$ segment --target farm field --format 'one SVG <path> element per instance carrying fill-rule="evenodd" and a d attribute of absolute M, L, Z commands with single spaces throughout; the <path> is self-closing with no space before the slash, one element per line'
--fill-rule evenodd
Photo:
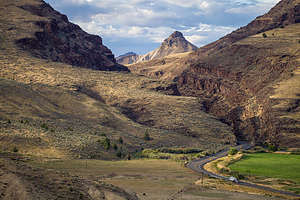
<path fill-rule="evenodd" d="M 229 166 L 231 171 L 237 171 L 241 174 L 248 177 L 253 182 L 253 176 L 257 177 L 256 178 L 255 182 L 260 183 L 271 185 L 276 187 L 277 184 L 283 186 L 283 189 L 286 189 L 294 191 L 298 193 L 300 192 L 300 155 L 279 154 L 269 153 L 255 153 L 251 154 L 245 154 L 243 158 L 240 161 L 236 162 Z"/>
<path fill-rule="evenodd" d="M 244 174 L 249 174 L 261 176 L 286 179 L 292 180 L 296 182 L 300 183 L 300 155 L 287 155 L 283 154 L 261 153 L 257 153 L 253 154 L 248 154 L 244 156 L 241 161 L 235 163 L 230 165 L 230 169 L 234 171 L 238 171 Z"/>

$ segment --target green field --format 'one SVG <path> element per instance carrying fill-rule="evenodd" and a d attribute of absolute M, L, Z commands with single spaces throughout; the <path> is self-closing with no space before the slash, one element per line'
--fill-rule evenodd
<path fill-rule="evenodd" d="M 233 164 L 228 167 L 233 171 L 237 171 L 242 174 L 249 175 L 253 175 L 266 177 L 284 179 L 293 181 L 299 184 L 300 182 L 300 155 L 275 154 L 271 153 L 256 153 L 252 154 L 246 154 L 240 161 Z"/>

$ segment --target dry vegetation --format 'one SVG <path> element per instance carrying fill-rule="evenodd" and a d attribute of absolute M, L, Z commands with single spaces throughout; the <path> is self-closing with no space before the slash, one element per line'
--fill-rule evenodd
<path fill-rule="evenodd" d="M 195 148 L 205 150 L 216 150 L 236 143 L 235 138 L 230 127 L 222 123 L 212 116 L 202 111 L 203 107 L 198 98 L 169 95 L 178 93 L 173 82 L 163 81 L 127 73 L 105 72 L 73 67 L 68 65 L 34 57 L 28 52 L 22 51 L 16 46 L 15 41 L 25 37 L 34 37 L 34 33 L 40 30 L 34 22 L 48 19 L 31 14 L 18 7 L 25 4 L 40 4 L 37 0 L 2 0 L 0 4 L 0 142 L 0 152 L 18 152 L 23 155 L 30 155 L 31 163 L 15 154 L 10 158 L 0 158 L 0 196 L 6 198 L 17 197 L 21 199 L 39 198 L 50 199 L 61 199 L 65 198 L 76 199 L 136 199 L 135 192 L 142 199 L 234 199 L 273 199 L 260 196 L 214 190 L 215 185 L 220 185 L 217 181 L 206 178 L 209 189 L 192 184 L 200 177 L 174 161 L 148 160 L 121 161 L 117 162 L 93 160 L 67 160 L 71 158 L 119 159 L 118 151 L 122 151 L 121 158 L 146 148 L 170 147 L 175 148 Z M 112 146 L 107 150 L 102 142 L 108 137 Z M 150 134 L 150 140 L 145 140 L 144 136 L 146 132 Z M 178 65 L 173 74 L 181 73 Z M 0 153 L 4 157 L 12 154 Z M 128 189 L 129 193 L 118 187 Z M 167 75 L 167 79 L 174 75 Z M 14 188 L 21 189 L 14 192 Z"/>
<path fill-rule="evenodd" d="M 39 29 L 33 22 L 47 19 L 32 14 L 16 6 L 27 4 L 38 4 L 38 1 L 1 1 L 0 9 L 7 9 L 1 13 L 1 48 L 0 60 L 1 94 L 0 98 L 1 112 L 1 149 L 10 150 L 15 146 L 23 153 L 28 153 L 58 157 L 73 155 L 106 159 L 116 157 L 117 149 L 104 150 L 100 142 L 106 137 L 110 138 L 112 145 L 117 143 L 118 149 L 122 148 L 123 154 L 138 151 L 144 148 L 155 148 L 164 146 L 185 147 L 195 147 L 204 149 L 213 148 L 216 142 L 222 145 L 234 144 L 235 138 L 228 126 L 220 122 L 213 117 L 201 111 L 202 107 L 197 98 L 174 96 L 167 95 L 176 93 L 176 87 L 169 82 L 159 81 L 148 78 L 127 73 L 105 72 L 80 68 L 36 58 L 28 53 L 21 50 L 16 46 L 15 41 L 24 37 L 32 37 Z M 149 132 L 152 139 L 148 142 L 143 139 L 145 132 Z M 118 144 L 119 137 L 123 137 L 125 144 Z"/>
<path fill-rule="evenodd" d="M 127 66 L 132 72 L 138 74 L 142 74 L 150 77 L 157 78 L 165 80 L 172 80 L 179 75 L 186 69 L 188 65 L 186 64 L 188 59 L 188 57 L 191 53 L 192 52 L 188 52 L 184 53 L 172 54 L 163 58 L 155 59 L 150 61 L 142 62 L 136 64 L 132 64 Z"/>
<path fill-rule="evenodd" d="M 203 186 L 201 181 L 197 181 L 199 178 L 199 174 L 195 173 L 188 169 L 183 167 L 183 165 L 177 162 L 165 160 L 142 160 L 120 161 L 79 160 L 62 161 L 35 162 L 31 163 L 33 166 L 50 169 L 54 169 L 56 171 L 66 172 L 95 181 L 105 182 L 125 189 L 130 193 L 135 194 L 142 200 L 150 199 L 152 200 L 171 199 L 175 200 L 179 199 L 186 200 L 196 199 L 213 200 L 223 200 L 227 199 L 238 200 L 249 200 L 276 199 L 263 194 L 261 191 L 250 190 L 248 191 L 247 188 L 243 188 L 236 192 L 237 188 L 230 183 L 223 182 L 218 180 L 205 177 Z M 253 195 L 249 194 L 243 193 L 243 190 L 251 193 Z M 226 190 L 231 190 L 235 192 L 225 191 Z"/>

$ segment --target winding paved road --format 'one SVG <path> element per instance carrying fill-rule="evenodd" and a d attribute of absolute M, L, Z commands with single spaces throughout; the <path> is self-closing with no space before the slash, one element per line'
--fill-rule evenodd
<path fill-rule="evenodd" d="M 202 173 L 208 175 L 208 176 L 224 180 L 229 181 L 229 177 L 222 176 L 217 174 L 215 174 L 204 169 L 204 165 L 208 163 L 223 157 L 227 156 L 229 150 L 227 149 L 216 154 L 206 157 L 199 159 L 194 160 L 188 163 L 187 166 L 189 168 L 196 172 Z M 294 197 L 299 197 L 300 200 L 300 195 L 295 194 L 290 192 L 278 190 L 271 188 L 263 186 L 245 182 L 240 181 L 236 183 L 234 184 L 236 184 L 254 188 L 263 190 L 276 193 L 282 194 Z M 248 144 L 245 144 L 241 145 L 234 147 L 239 150 L 242 149 L 249 149 L 251 146 Z"/>

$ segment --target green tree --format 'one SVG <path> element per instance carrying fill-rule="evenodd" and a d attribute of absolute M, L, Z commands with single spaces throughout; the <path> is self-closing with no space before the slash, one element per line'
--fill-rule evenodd
<path fill-rule="evenodd" d="M 118 150 L 118 148 L 117 144 L 113 144 L 113 148 L 114 150 Z"/>
<path fill-rule="evenodd" d="M 234 155 L 238 153 L 238 150 L 235 148 L 231 147 L 228 153 L 228 155 Z"/>
<path fill-rule="evenodd" d="M 13 148 L 13 152 L 17 153 L 19 151 L 17 147 L 16 146 Z"/>
<path fill-rule="evenodd" d="M 122 152 L 119 150 L 116 154 L 117 157 L 121 158 L 122 156 Z"/>
<path fill-rule="evenodd" d="M 148 141 L 151 140 L 150 134 L 149 134 L 147 130 L 144 135 L 144 140 Z"/>
<path fill-rule="evenodd" d="M 272 152 L 274 152 L 278 150 L 277 146 L 272 144 L 268 144 L 268 150 Z"/>
<path fill-rule="evenodd" d="M 44 122 L 41 126 L 41 128 L 45 129 L 47 132 L 49 128 L 47 124 L 45 123 Z"/>
<path fill-rule="evenodd" d="M 118 140 L 120 144 L 124 144 L 122 143 L 124 142 L 122 137 L 119 137 L 119 140 Z"/>
<path fill-rule="evenodd" d="M 267 38 L 267 34 L 265 33 L 264 33 L 261 35 L 265 38 Z"/>
<path fill-rule="evenodd" d="M 109 150 L 111 145 L 110 140 L 109 138 L 105 138 L 102 142 L 102 145 L 104 149 Z"/>

